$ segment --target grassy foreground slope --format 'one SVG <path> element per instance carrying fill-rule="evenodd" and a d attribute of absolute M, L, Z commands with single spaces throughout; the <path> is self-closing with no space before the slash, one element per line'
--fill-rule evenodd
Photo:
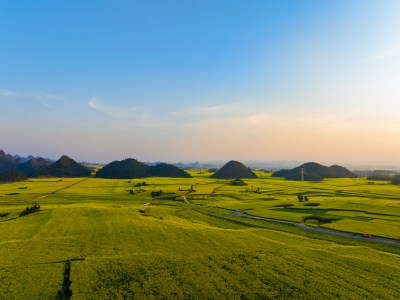
<path fill-rule="evenodd" d="M 279 200 L 249 202 L 251 197 L 240 200 L 242 194 L 251 195 L 231 188 L 243 189 L 245 187 L 230 187 L 225 190 L 224 181 L 218 182 L 199 176 L 191 179 L 149 178 L 134 181 L 126 180 L 89 179 L 77 185 L 48 197 L 40 199 L 41 211 L 22 217 L 17 217 L 27 203 L 16 202 L 33 196 L 50 192 L 80 179 L 65 179 L 61 183 L 55 179 L 36 179 L 32 181 L 0 185 L 0 204 L 0 215 L 8 214 L 0 218 L 0 299 L 54 299 L 63 282 L 64 261 L 71 260 L 71 283 L 72 299 L 104 299 L 215 298 L 286 298 L 298 299 L 307 298 L 375 298 L 398 299 L 400 295 L 400 256 L 362 247 L 345 246 L 274 231 L 246 227 L 199 213 L 181 201 L 159 200 L 157 206 L 140 206 L 150 200 L 150 191 L 161 189 L 169 195 L 183 195 L 188 191 L 179 191 L 194 185 L 198 199 L 218 188 L 213 195 L 205 200 L 192 200 L 204 203 L 229 204 L 227 197 L 232 193 L 231 201 L 255 207 L 256 212 L 263 212 L 262 203 L 285 201 Z M 140 180 L 150 185 L 134 189 L 134 195 L 127 192 Z M 264 184 L 260 179 L 253 179 L 249 187 Z"/>

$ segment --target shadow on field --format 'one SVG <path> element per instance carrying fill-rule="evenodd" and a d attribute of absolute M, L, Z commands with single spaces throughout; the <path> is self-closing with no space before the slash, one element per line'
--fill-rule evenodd
<path fill-rule="evenodd" d="M 72 291 L 70 290 L 70 286 L 71 282 L 70 279 L 71 261 L 69 260 L 67 261 L 66 261 L 63 272 L 63 280 L 62 289 L 58 291 L 57 300 L 68 300 L 70 299 L 72 295 Z"/>

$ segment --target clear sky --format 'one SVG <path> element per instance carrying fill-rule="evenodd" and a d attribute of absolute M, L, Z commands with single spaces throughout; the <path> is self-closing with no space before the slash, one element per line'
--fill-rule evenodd
<path fill-rule="evenodd" d="M 116 159 L 132 157 L 142 161 L 237 160 L 304 160 L 345 163 L 400 163 L 400 0 L 326 0 L 222 1 L 214 0 L 80 1 L 0 0 L 0 148 L 9 153 L 24 155 L 31 154 L 54 158 L 67 154 L 77 160 L 106 163 Z"/>

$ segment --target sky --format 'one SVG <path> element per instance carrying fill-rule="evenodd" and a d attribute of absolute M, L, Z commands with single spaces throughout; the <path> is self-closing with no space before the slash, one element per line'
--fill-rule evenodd
<path fill-rule="evenodd" d="M 132 157 L 142 161 L 164 161 L 169 162 L 219 160 L 297 160 L 323 162 L 400 164 L 400 0 L 270 0 L 256 1 L 214 0 L 82 1 L 66 0 L 54 1 L 0 0 L 0 148 L 8 153 L 23 155 L 31 154 L 56 159 L 65 153 L 76 160 L 102 163 Z"/>

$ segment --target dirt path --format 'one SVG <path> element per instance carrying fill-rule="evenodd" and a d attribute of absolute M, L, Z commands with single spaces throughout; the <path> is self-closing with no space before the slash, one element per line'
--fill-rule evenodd
<path fill-rule="evenodd" d="M 184 196 L 180 196 L 182 197 L 184 202 L 191 205 L 193 204 L 191 203 L 187 200 L 186 195 L 182 195 Z"/>
<path fill-rule="evenodd" d="M 50 193 L 35 197 L 27 199 L 14 201 L 12 202 L 4 203 L 0 203 L 0 205 L 11 205 L 16 203 L 20 203 L 27 202 L 33 200 L 44 198 L 55 194 L 61 191 L 72 187 L 73 186 L 78 184 L 92 177 L 93 176 L 90 176 L 79 181 L 66 186 L 62 188 L 56 190 Z"/>
<path fill-rule="evenodd" d="M 147 203 L 143 204 L 141 204 L 141 206 L 145 206 L 150 205 L 157 200 L 154 199 L 153 200 Z"/>

